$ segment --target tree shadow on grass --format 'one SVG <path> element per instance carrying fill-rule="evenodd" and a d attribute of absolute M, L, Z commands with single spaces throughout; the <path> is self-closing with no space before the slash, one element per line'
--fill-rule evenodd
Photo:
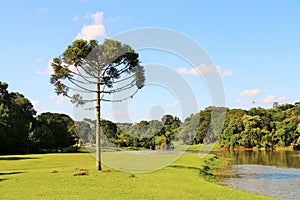
<path fill-rule="evenodd" d="M 203 170 L 201 168 L 188 166 L 180 165 L 170 165 L 172 166 L 167 166 L 171 168 L 182 169 L 188 169 L 199 170 Z"/>
<path fill-rule="evenodd" d="M 11 175 L 20 174 L 24 172 L 0 172 L 0 176 L 4 176 Z M 3 180 L 7 180 L 7 178 L 0 178 L 0 182 L 5 181 Z"/>
<path fill-rule="evenodd" d="M 14 157 L 16 156 L 12 157 L 1 157 L 0 155 L 0 161 L 3 160 L 8 161 L 12 160 L 10 161 L 23 160 L 32 159 L 36 159 L 38 158 L 28 157 Z"/>
<path fill-rule="evenodd" d="M 9 172 L 1 173 L 0 171 L 0 175 L 11 175 L 23 173 L 24 172 Z"/>

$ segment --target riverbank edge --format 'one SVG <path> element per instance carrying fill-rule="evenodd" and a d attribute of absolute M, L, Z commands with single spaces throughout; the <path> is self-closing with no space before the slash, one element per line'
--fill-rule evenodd
<path fill-rule="evenodd" d="M 224 182 L 225 179 L 237 177 L 239 176 L 236 173 L 232 168 L 232 159 L 223 157 L 218 155 L 212 154 L 213 156 L 204 160 L 204 164 L 202 165 L 202 169 L 199 174 L 207 181 L 220 186 L 233 189 L 237 191 L 241 190 L 237 189 L 230 187 L 226 184 Z M 265 196 L 260 194 L 242 190 L 245 192 L 253 194 L 251 195 L 256 195 L 268 198 L 272 198 L 273 197 L 267 196 Z"/>
<path fill-rule="evenodd" d="M 219 185 L 226 186 L 228 185 L 224 184 L 223 180 L 227 178 L 237 177 L 237 175 L 233 172 L 232 167 L 232 159 L 230 158 L 226 158 L 219 155 L 214 154 L 210 154 L 213 156 L 208 157 L 203 161 L 204 163 L 202 164 L 200 172 L 199 172 L 202 177 L 208 181 L 218 184 Z"/>
<path fill-rule="evenodd" d="M 267 148 L 261 148 L 263 147 L 259 148 L 255 147 L 251 148 L 242 147 L 226 148 L 218 148 L 218 151 L 294 151 L 299 150 L 293 147 L 294 146 L 290 146 L 288 147 L 283 147 Z"/>

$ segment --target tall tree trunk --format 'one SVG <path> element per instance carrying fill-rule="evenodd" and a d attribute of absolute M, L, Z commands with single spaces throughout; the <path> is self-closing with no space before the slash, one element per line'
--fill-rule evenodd
<path fill-rule="evenodd" d="M 97 94 L 96 111 L 96 169 L 100 171 L 102 171 L 101 162 L 101 144 L 100 140 L 101 130 L 100 124 L 101 116 L 100 93 L 100 83 L 98 83 L 97 86 Z"/>

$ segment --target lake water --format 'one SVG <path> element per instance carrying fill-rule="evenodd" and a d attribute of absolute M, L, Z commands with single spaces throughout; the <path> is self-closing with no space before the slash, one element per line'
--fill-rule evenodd
<path fill-rule="evenodd" d="M 232 159 L 233 167 L 229 170 L 234 172 L 237 176 L 233 178 L 228 178 L 222 181 L 230 187 L 272 197 L 283 199 L 295 199 L 300 200 L 300 151 L 280 151 L 276 152 L 266 151 L 232 151 L 230 152 L 218 152 L 219 155 Z"/>

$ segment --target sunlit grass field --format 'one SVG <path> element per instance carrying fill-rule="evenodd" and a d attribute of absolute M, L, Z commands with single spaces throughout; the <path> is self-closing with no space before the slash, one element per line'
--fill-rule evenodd
<path fill-rule="evenodd" d="M 104 166 L 104 172 L 99 172 L 95 170 L 95 161 L 93 156 L 88 153 L 79 153 L 75 154 L 53 154 L 31 155 L 0 156 L 0 200 L 11 199 L 88 199 L 250 199 L 271 199 L 265 197 L 225 187 L 208 181 L 199 174 L 199 170 L 204 162 L 204 158 L 199 158 L 198 154 L 183 154 L 177 161 L 162 169 L 149 173 L 130 173 L 118 171 Z M 86 174 L 84 176 L 74 176 L 80 173 Z M 132 162 L 124 159 L 120 162 Z"/>

